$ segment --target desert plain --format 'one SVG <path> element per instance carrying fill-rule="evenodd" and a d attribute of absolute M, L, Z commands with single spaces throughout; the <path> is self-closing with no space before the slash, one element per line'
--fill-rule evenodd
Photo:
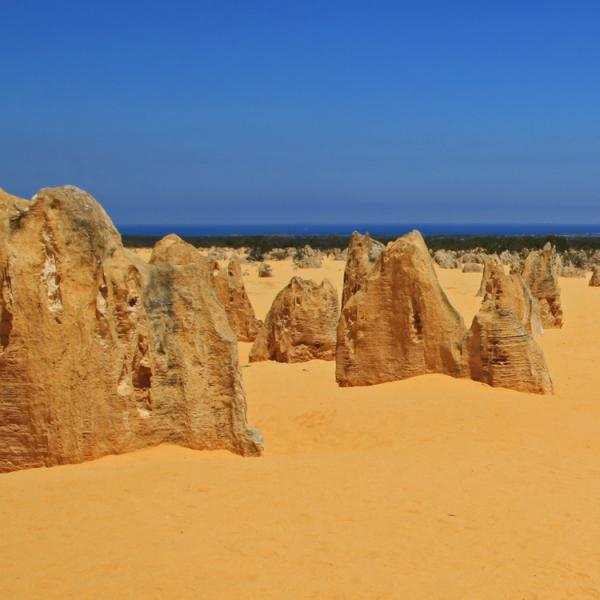
<path fill-rule="evenodd" d="M 0 474 L 0 599 L 60 598 L 191 599 L 266 598 L 281 599 L 493 599 L 600 598 L 600 289 L 587 286 L 587 278 L 561 278 L 564 327 L 548 330 L 539 338 L 554 384 L 554 395 L 527 394 L 442 375 L 426 375 L 374 386 L 341 388 L 335 383 L 335 361 L 312 361 L 303 363 L 247 362 L 251 343 L 238 343 L 248 407 L 248 421 L 264 434 L 265 449 L 262 457 L 241 457 L 225 451 L 198 451 L 167 445 L 78 464 Z M 258 318 L 263 319 L 277 293 L 295 274 L 318 282 L 327 277 L 341 294 L 344 262 L 325 259 L 321 268 L 294 270 L 291 260 L 272 262 L 272 278 L 258 278 L 255 265 L 245 265 L 244 283 Z M 482 302 L 476 295 L 482 274 L 436 268 L 440 283 L 468 326 Z"/>

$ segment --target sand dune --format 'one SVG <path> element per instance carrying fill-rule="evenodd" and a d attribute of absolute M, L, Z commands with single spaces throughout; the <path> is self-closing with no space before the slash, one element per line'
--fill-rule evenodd
<path fill-rule="evenodd" d="M 499 599 L 600 598 L 600 293 L 583 279 L 561 279 L 564 329 L 548 331 L 540 340 L 555 384 L 555 396 L 530 395 L 439 375 L 425 376 L 371 387 L 337 388 L 334 377 L 335 363 L 319 361 L 295 364 L 247 363 L 251 344 L 239 344 L 251 421 L 266 436 L 263 458 L 241 458 L 225 452 L 201 452 L 166 446 L 77 465 L 0 474 L 0 598 L 138 598 L 215 599 L 226 598 L 405 599 Z M 247 267 L 246 285 L 258 318 L 264 318 L 274 296 L 294 274 L 320 281 L 325 275 L 341 291 L 343 263 L 326 260 L 322 269 L 293 270 L 290 262 L 273 263 L 274 278 L 258 279 L 255 266 Z M 468 326 L 479 305 L 478 290 L 481 274 L 439 270 L 440 281 Z"/>

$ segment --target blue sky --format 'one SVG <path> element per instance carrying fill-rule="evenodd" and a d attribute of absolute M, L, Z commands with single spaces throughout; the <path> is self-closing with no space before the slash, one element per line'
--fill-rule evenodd
<path fill-rule="evenodd" d="M 0 0 L 0 187 L 29 198 L 39 187 L 73 183 L 93 193 L 117 223 L 470 222 L 600 222 L 600 2 L 509 1 L 381 2 L 296 1 L 130 2 Z"/>

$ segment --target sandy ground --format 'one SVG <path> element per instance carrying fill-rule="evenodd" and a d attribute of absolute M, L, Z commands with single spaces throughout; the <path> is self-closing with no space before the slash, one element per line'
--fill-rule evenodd
<path fill-rule="evenodd" d="M 82 464 L 0 475 L 0 598 L 253 599 L 493 599 L 600 598 L 600 289 L 589 288 L 585 279 L 563 279 L 564 327 L 541 338 L 557 391 L 554 397 L 538 397 L 442 376 L 427 376 L 372 387 L 339 389 L 334 382 L 334 364 L 316 361 L 293 365 L 270 363 L 246 364 L 250 344 L 239 344 L 252 424 L 261 429 L 267 442 L 263 458 L 242 458 L 223 452 L 197 452 L 174 447 L 163 447 Z M 468 324 L 477 308 L 480 274 L 439 271 L 440 280 Z M 275 278 L 258 280 L 255 267 L 248 267 L 247 286 L 259 316 L 264 317 L 274 295 L 294 273 L 290 264 L 273 263 Z M 322 269 L 296 272 L 319 281 L 325 275 L 340 288 L 344 263 L 327 261 Z"/>

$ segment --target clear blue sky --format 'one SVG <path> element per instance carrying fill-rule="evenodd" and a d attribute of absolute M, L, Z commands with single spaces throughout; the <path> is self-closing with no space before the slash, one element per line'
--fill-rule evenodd
<path fill-rule="evenodd" d="M 600 222 L 600 1 L 510 1 L 380 2 L 297 1 L 131 2 L 0 0 L 0 187 L 29 198 L 40 187 L 71 182 L 94 193 L 117 223 L 401 222 Z"/>

